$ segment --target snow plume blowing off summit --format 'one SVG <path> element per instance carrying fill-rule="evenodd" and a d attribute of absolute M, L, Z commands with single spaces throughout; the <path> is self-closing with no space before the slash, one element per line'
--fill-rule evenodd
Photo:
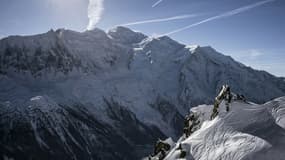
<path fill-rule="evenodd" d="M 89 0 L 88 10 L 88 14 L 89 22 L 87 28 L 87 30 L 91 30 L 95 28 L 96 24 L 100 21 L 104 8 L 104 0 Z"/>

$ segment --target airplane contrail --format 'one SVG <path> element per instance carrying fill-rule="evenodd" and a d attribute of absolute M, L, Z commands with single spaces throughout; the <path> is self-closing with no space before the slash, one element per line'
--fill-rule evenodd
<path fill-rule="evenodd" d="M 215 20 L 232 16 L 249 10 L 254 8 L 265 4 L 271 2 L 276 1 L 274 0 L 265 0 L 256 3 L 245 6 L 229 11 L 216 16 L 208 18 L 199 22 L 186 26 L 182 28 L 177 29 L 173 31 L 166 33 L 160 36 L 166 35 L 169 35 L 183 31 L 188 29 L 199 25 L 207 22 Z"/>
<path fill-rule="evenodd" d="M 202 14 L 184 14 L 186 15 L 182 15 L 170 17 L 165 18 L 155 19 L 140 21 L 132 22 L 124 24 L 118 25 L 121 26 L 129 26 L 143 24 L 153 23 L 162 22 L 177 20 L 191 18 L 197 17 L 198 16 Z"/>
<path fill-rule="evenodd" d="M 160 4 L 163 0 L 158 0 L 157 2 L 152 5 L 152 9 L 153 8 Z"/>

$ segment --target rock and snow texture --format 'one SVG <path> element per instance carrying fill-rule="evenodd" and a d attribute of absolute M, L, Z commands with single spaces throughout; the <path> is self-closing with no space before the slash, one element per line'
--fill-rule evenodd
<path fill-rule="evenodd" d="M 282 97 L 261 105 L 250 104 L 239 101 L 234 102 L 230 104 L 231 109 L 230 112 L 226 113 L 224 105 L 221 109 L 221 114 L 212 121 L 208 120 L 213 106 L 203 105 L 190 109 L 199 115 L 201 121 L 203 122 L 201 128 L 195 132 L 188 138 L 181 137 L 177 144 L 177 146 L 181 143 L 183 150 L 187 151 L 187 157 L 184 159 L 191 160 L 253 160 L 257 159 L 262 160 L 283 160 L 285 156 L 284 150 L 285 146 L 285 130 L 284 123 L 285 97 Z M 173 149 L 165 159 L 168 160 L 178 159 L 180 150 Z"/>
<path fill-rule="evenodd" d="M 189 108 L 201 104 L 210 104 L 222 84 L 228 83 L 236 93 L 242 93 L 250 100 L 257 103 L 262 103 L 271 99 L 285 95 L 285 81 L 266 72 L 254 70 L 235 61 L 230 57 L 222 55 L 210 47 L 188 46 L 179 43 L 166 36 L 156 38 L 152 38 L 124 27 L 118 27 L 107 32 L 98 29 L 90 30 L 82 33 L 61 29 L 34 36 L 12 36 L 0 40 L 0 157 L 32 159 L 72 159 L 112 159 L 132 159 L 142 157 L 150 152 L 152 145 L 158 138 L 173 137 L 179 137 L 182 131 L 184 115 L 188 112 Z M 275 108 L 274 116 L 284 113 L 279 108 Z M 278 122 L 285 122 L 281 117 Z M 35 152 L 39 154 L 30 155 Z"/>

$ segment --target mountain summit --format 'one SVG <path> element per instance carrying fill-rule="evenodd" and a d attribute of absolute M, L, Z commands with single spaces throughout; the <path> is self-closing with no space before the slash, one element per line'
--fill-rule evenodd
<path fill-rule="evenodd" d="M 212 103 L 219 87 L 226 83 L 231 86 L 234 92 L 244 94 L 251 102 L 262 103 L 274 98 L 285 95 L 285 83 L 283 78 L 276 77 L 264 71 L 258 71 L 244 65 L 227 56 L 219 53 L 210 47 L 190 47 L 179 43 L 166 36 L 155 38 L 150 37 L 123 27 L 118 27 L 107 32 L 98 29 L 82 32 L 61 29 L 34 36 L 12 36 L 0 40 L 0 156 L 10 158 L 21 159 L 138 159 L 148 154 L 152 148 L 151 144 L 159 138 L 171 137 L 177 138 L 181 135 L 183 124 L 183 118 L 192 106 Z"/>

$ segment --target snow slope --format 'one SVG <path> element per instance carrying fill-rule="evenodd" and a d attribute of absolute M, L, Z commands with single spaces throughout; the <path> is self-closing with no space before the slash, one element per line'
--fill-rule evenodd
<path fill-rule="evenodd" d="M 243 65 L 229 57 L 219 53 L 210 47 L 188 46 L 179 43 L 166 36 L 156 38 L 152 38 L 124 27 L 117 27 L 107 32 L 98 29 L 82 32 L 61 29 L 34 36 L 11 36 L 0 40 L 0 113 L 1 117 L 0 122 L 0 154 L 7 157 L 24 157 L 24 159 L 61 159 L 83 159 L 130 159 L 144 156 L 152 149 L 152 145 L 158 137 L 162 138 L 169 137 L 178 138 L 181 134 L 183 117 L 191 107 L 201 104 L 210 104 L 222 84 L 228 83 L 236 93 L 243 93 L 248 99 L 257 103 L 262 103 L 268 100 L 285 95 L 285 83 L 283 78 L 279 78 L 263 71 L 257 71 Z M 31 155 L 34 151 L 38 155 Z"/>
<path fill-rule="evenodd" d="M 222 108 L 220 108 L 221 114 L 213 120 L 208 119 L 211 113 L 212 106 L 203 105 L 190 109 L 199 115 L 199 118 L 203 123 L 200 129 L 195 132 L 188 138 L 181 137 L 177 144 L 182 144 L 182 148 L 187 152 L 187 157 L 184 159 L 207 160 L 253 160 L 257 159 L 264 160 L 280 160 L 284 159 L 285 155 L 284 151 L 285 143 L 284 111 L 285 109 L 285 97 L 282 97 L 261 105 L 250 104 L 239 101 L 233 102 L 230 106 L 232 111 L 226 113 L 224 104 L 222 104 Z M 175 149 L 173 149 L 169 155 L 165 159 L 169 160 L 178 159 L 180 151 Z"/>

